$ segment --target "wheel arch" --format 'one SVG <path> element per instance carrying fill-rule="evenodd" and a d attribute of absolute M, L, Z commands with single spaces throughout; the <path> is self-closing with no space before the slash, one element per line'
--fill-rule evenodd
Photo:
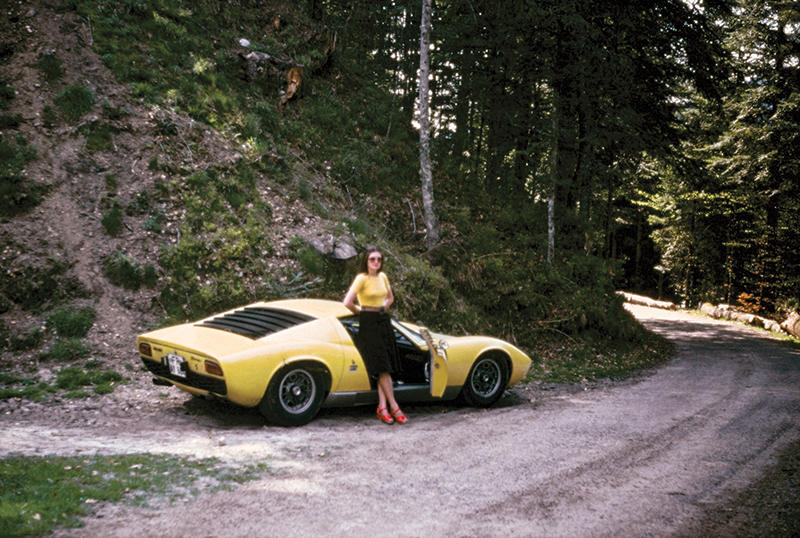
<path fill-rule="evenodd" d="M 303 366 L 320 374 L 324 382 L 323 391 L 325 398 L 330 392 L 333 379 L 329 365 L 324 361 L 316 357 L 310 356 L 299 356 L 290 358 L 284 361 L 280 368 L 276 369 L 275 373 L 282 370 L 287 367 L 296 366 Z"/>

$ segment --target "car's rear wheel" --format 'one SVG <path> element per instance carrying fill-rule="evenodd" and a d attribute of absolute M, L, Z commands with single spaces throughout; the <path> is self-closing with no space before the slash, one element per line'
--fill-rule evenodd
<path fill-rule="evenodd" d="M 463 399 L 467 404 L 477 407 L 488 407 L 495 403 L 502 395 L 508 381 L 508 364 L 504 355 L 499 352 L 490 352 L 478 357 L 474 363 L 463 387 L 461 395 Z"/>
<path fill-rule="evenodd" d="M 287 366 L 280 370 L 272 379 L 262 400 L 259 405 L 259 411 L 271 423 L 283 426 L 298 426 L 310 422 L 317 414 L 321 406 L 325 390 L 323 384 L 324 378 L 317 368 L 307 365 L 301 364 Z"/>

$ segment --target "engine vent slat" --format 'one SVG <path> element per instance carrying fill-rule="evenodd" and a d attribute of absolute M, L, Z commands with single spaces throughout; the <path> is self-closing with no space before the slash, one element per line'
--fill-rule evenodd
<path fill-rule="evenodd" d="M 199 326 L 228 331 L 253 339 L 257 339 L 294 326 L 313 320 L 315 318 L 303 314 L 270 308 L 256 307 L 247 307 L 224 315 L 218 316 L 197 324 Z"/>

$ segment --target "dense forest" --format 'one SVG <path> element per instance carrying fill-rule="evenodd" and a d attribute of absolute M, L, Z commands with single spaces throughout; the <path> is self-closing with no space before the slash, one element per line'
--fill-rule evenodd
<path fill-rule="evenodd" d="M 798 153 L 800 128 L 800 5 L 786 1 L 650 1 L 644 2 L 518 1 L 476 2 L 457 0 L 436 2 L 432 26 L 431 71 L 435 185 L 442 219 L 467 236 L 475 260 L 471 270 L 491 279 L 492 254 L 500 245 L 516 254 L 502 264 L 521 264 L 521 271 L 531 271 L 546 258 L 547 200 L 554 205 L 555 265 L 570 263 L 576 255 L 605 259 L 618 287 L 664 295 L 695 305 L 701 300 L 723 301 L 766 313 L 797 307 L 800 274 Z M 414 121 L 418 60 L 420 2 L 334 2 L 313 2 L 310 13 L 337 31 L 342 55 L 362 77 L 396 96 L 397 125 Z"/>
<path fill-rule="evenodd" d="M 629 2 L 560 0 L 440 0 L 431 3 L 430 27 L 421 25 L 425 0 L 309 0 L 298 2 L 183 0 L 41 0 L 33 10 L 20 3 L 9 5 L 2 45 L 2 163 L 3 271 L 11 277 L 0 285 L 0 310 L 48 315 L 59 304 L 92 299 L 93 263 L 102 267 L 103 277 L 132 297 L 115 301 L 164 323 L 197 317 L 255 300 L 300 295 L 340 298 L 355 267 L 332 253 L 339 244 L 360 250 L 373 242 L 385 250 L 398 297 L 398 314 L 448 330 L 491 332 L 531 349 L 547 335 L 571 341 L 636 343 L 639 333 L 614 290 L 641 292 L 696 307 L 700 301 L 727 302 L 758 314 L 777 317 L 800 307 L 800 157 L 800 4 L 769 0 L 654 0 Z M 58 192 L 73 194 L 83 205 L 85 240 L 108 249 L 97 261 L 67 250 L 53 263 L 52 245 L 13 235 L 42 229 L 36 208 Z M 43 9 L 72 44 L 37 42 L 26 18 L 42 17 Z M 47 171 L 42 163 L 48 144 L 77 144 L 82 145 L 63 171 Z M 420 124 L 430 165 L 432 196 L 423 204 Z M 421 41 L 424 36 L 428 86 L 420 93 Z M 76 267 L 92 277 L 64 280 Z M 30 259 L 49 259 L 47 268 Z"/>

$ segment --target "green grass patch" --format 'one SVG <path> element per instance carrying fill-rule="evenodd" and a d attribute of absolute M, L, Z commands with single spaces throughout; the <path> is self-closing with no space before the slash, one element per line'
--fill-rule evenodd
<path fill-rule="evenodd" d="M 120 252 L 115 252 L 106 258 L 105 263 L 105 270 L 108 277 L 113 284 L 132 290 L 137 290 L 143 285 L 151 287 L 157 283 L 157 274 L 155 268 L 151 265 L 141 265 L 130 259 Z"/>
<path fill-rule="evenodd" d="M 10 351 L 17 352 L 27 351 L 39 348 L 44 343 L 45 337 L 45 332 L 40 328 L 36 327 L 23 334 L 18 335 L 14 334 L 9 335 L 8 340 L 8 348 Z"/>
<path fill-rule="evenodd" d="M 73 123 L 77 122 L 82 116 L 91 110 L 94 103 L 94 96 L 90 89 L 84 86 L 78 85 L 70 85 L 59 93 L 55 98 L 54 102 L 58 107 L 62 115 L 68 122 Z"/>
<path fill-rule="evenodd" d="M 27 212 L 38 205 L 47 191 L 47 187 L 30 180 L 23 175 L 23 170 L 27 164 L 36 158 L 36 150 L 28 144 L 22 135 L 17 135 L 13 140 L 9 137 L 0 136 L 0 217 L 13 217 Z"/>
<path fill-rule="evenodd" d="M 532 353 L 533 362 L 526 378 L 526 382 L 537 381 L 551 383 L 575 383 L 595 381 L 601 379 L 624 379 L 636 373 L 662 364 L 670 358 L 674 351 L 674 346 L 666 339 L 642 328 L 640 334 L 632 342 L 606 341 L 592 343 L 591 339 L 553 338 L 541 344 L 536 352 Z"/>
<path fill-rule="evenodd" d="M 118 201 L 114 200 L 112 207 L 105 212 L 101 220 L 101 223 L 103 227 L 110 236 L 114 237 L 118 236 L 122 229 L 123 225 L 123 211 Z"/>
<path fill-rule="evenodd" d="M 99 395 L 111 393 L 118 386 L 126 383 L 126 378 L 116 371 L 105 368 L 102 361 L 95 359 L 91 359 L 79 365 L 72 365 L 63 367 L 55 373 L 55 377 L 49 380 L 43 380 L 36 376 L 30 377 L 23 377 L 7 372 L 0 372 L 0 400 L 15 398 L 20 398 L 32 401 L 44 401 L 52 394 L 59 394 L 67 398 L 86 398 L 95 394 Z"/>
<path fill-rule="evenodd" d="M 71 338 L 79 338 L 85 336 L 91 328 L 94 323 L 95 315 L 94 308 L 87 306 L 77 308 L 69 306 L 65 306 L 57 309 L 49 316 L 47 322 L 48 326 L 54 329 L 59 336 Z"/>
<path fill-rule="evenodd" d="M 53 342 L 50 348 L 38 356 L 42 360 L 49 360 L 62 363 L 69 362 L 83 358 L 88 357 L 90 352 L 88 347 L 76 338 L 60 338 Z"/>
<path fill-rule="evenodd" d="M 45 81 L 51 84 L 60 80 L 64 73 L 62 62 L 54 52 L 44 52 L 39 55 L 36 65 L 43 74 Z"/>
<path fill-rule="evenodd" d="M 48 259 L 40 266 L 16 265 L 9 269 L 7 273 L 8 278 L 0 278 L 0 293 L 11 301 L 32 312 L 40 312 L 69 299 L 86 297 L 90 294 L 77 279 L 68 275 L 69 265 L 59 260 Z"/>
<path fill-rule="evenodd" d="M 90 514 L 94 506 L 102 502 L 122 503 L 153 508 L 203 492 L 223 490 L 256 478 L 270 471 L 266 463 L 240 465 L 228 464 L 215 459 L 198 459 L 147 454 L 83 457 L 40 457 L 16 456 L 0 460 L 0 475 L 3 485 L 0 495 L 0 536 L 45 535 L 60 527 L 72 528 L 81 526 L 80 518 Z"/>
<path fill-rule="evenodd" d="M 90 152 L 103 151 L 112 149 L 112 136 L 116 130 L 112 126 L 107 123 L 97 121 L 91 123 L 81 130 L 86 135 L 86 150 Z"/>

